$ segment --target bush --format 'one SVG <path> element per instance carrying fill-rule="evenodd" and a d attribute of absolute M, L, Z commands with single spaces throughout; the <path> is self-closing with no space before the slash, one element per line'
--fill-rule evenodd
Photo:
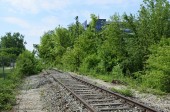
<path fill-rule="evenodd" d="M 0 79 L 0 111 L 5 110 L 10 110 L 15 103 L 15 96 L 14 91 L 15 93 L 15 88 L 19 83 L 21 81 L 17 80 L 12 80 L 15 78 L 11 75 L 14 75 L 12 74 L 9 75 L 13 77 L 8 77 L 4 80 L 5 79 Z"/>
<path fill-rule="evenodd" d="M 112 74 L 115 79 L 122 79 L 124 76 L 121 68 L 119 64 L 115 66 L 114 67 L 112 71 Z"/>
<path fill-rule="evenodd" d="M 96 54 L 92 54 L 92 55 L 87 56 L 83 61 L 81 65 L 80 70 L 82 72 L 86 72 L 84 73 L 88 72 L 95 71 L 95 70 L 98 65 L 98 64 L 100 61 Z"/>
<path fill-rule="evenodd" d="M 132 91 L 129 89 L 121 89 L 111 88 L 112 91 L 118 93 L 119 93 L 125 96 L 132 97 L 133 95 Z"/>
<path fill-rule="evenodd" d="M 151 51 L 151 55 L 150 55 L 148 60 L 147 61 L 147 68 L 146 75 L 143 76 L 143 85 L 144 85 L 153 89 L 157 89 L 162 91 L 165 92 L 170 92 L 170 49 L 169 51 L 170 45 L 170 39 L 162 39 L 160 43 L 157 45 L 152 46 L 150 50 Z"/>
<path fill-rule="evenodd" d="M 79 68 L 81 63 L 82 63 L 83 57 L 84 59 L 84 55 L 83 50 L 82 52 L 80 48 L 76 48 L 72 49 L 68 48 L 66 52 L 64 54 L 62 58 L 63 67 L 67 69 L 67 70 L 74 71 L 78 71 Z"/>
<path fill-rule="evenodd" d="M 148 88 L 160 90 L 164 92 L 170 92 L 170 75 L 165 74 L 161 71 L 156 71 L 158 70 L 153 71 L 153 70 L 149 72 L 144 76 L 143 77 L 143 86 L 150 87 Z"/>
<path fill-rule="evenodd" d="M 41 62 L 37 59 L 35 58 L 34 54 L 27 50 L 25 51 L 21 54 L 19 56 L 17 59 L 16 66 L 16 70 L 19 72 L 17 73 L 22 75 L 22 76 L 24 75 L 29 76 L 27 75 L 35 74 L 41 71 L 43 67 L 42 66 Z"/>
<path fill-rule="evenodd" d="M 40 60 L 36 58 L 35 58 L 34 54 L 28 51 L 24 51 L 22 54 L 21 53 L 17 59 L 16 66 L 16 67 L 14 71 L 7 76 L 5 80 L 0 78 L 0 111 L 6 110 L 10 110 L 15 103 L 15 91 L 16 87 L 20 84 L 21 80 L 22 77 L 28 75 L 35 74 L 42 70 L 42 64 Z"/>

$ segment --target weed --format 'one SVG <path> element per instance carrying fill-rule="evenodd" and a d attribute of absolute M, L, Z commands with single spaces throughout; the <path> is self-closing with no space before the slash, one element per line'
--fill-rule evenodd
<path fill-rule="evenodd" d="M 118 93 L 119 93 L 125 96 L 132 97 L 133 95 L 132 91 L 129 89 L 121 89 L 111 88 L 112 91 Z"/>

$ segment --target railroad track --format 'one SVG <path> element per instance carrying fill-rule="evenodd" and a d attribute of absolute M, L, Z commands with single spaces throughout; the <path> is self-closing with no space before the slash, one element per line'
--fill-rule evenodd
<path fill-rule="evenodd" d="M 132 100 L 121 95 L 117 93 L 115 93 L 111 91 L 100 87 L 85 81 L 86 80 L 83 80 L 78 77 L 71 75 L 67 73 L 62 73 L 55 70 L 51 70 L 49 71 L 51 75 L 51 76 L 53 79 L 55 81 L 66 89 L 75 100 L 79 101 L 80 104 L 84 106 L 83 107 L 82 112 L 156 112 L 158 111 L 154 109 L 145 105 Z M 83 111 L 83 109 L 85 110 L 87 111 Z"/>

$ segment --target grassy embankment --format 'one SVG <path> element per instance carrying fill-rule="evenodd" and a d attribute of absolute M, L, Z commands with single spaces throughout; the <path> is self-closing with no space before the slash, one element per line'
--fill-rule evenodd
<path fill-rule="evenodd" d="M 114 92 L 116 92 L 126 96 L 133 96 L 133 93 L 131 89 L 135 89 L 140 92 L 143 93 L 151 93 L 157 95 L 166 95 L 167 93 L 154 89 L 148 88 L 144 86 L 146 85 L 141 82 L 142 80 L 140 78 L 136 79 L 133 79 L 133 78 L 121 75 L 117 76 L 119 75 L 107 74 L 106 75 L 100 74 L 92 73 L 90 74 L 85 74 L 87 75 L 94 78 L 103 80 L 103 81 L 112 83 L 114 80 L 114 82 L 116 81 L 119 83 L 117 84 L 122 84 L 126 86 L 127 88 L 118 89 L 114 88 L 110 89 Z"/>

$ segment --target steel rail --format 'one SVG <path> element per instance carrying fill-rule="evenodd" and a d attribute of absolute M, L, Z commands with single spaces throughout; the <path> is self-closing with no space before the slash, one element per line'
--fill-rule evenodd
<path fill-rule="evenodd" d="M 124 102 L 130 103 L 130 105 L 136 106 L 141 108 L 144 109 L 145 112 L 158 112 L 158 111 L 146 105 L 140 103 L 132 100 L 124 96 L 109 90 L 103 88 L 93 84 L 85 81 L 81 79 L 70 74 L 69 74 L 72 78 L 77 80 L 88 85 L 101 90 L 107 93 L 111 93 L 110 94 L 122 99 L 126 101 Z"/>
<path fill-rule="evenodd" d="M 95 110 L 87 103 L 81 98 L 71 90 L 61 82 L 59 80 L 52 76 L 54 80 L 55 81 L 59 83 L 60 84 L 70 92 L 71 92 L 72 95 L 76 98 L 88 109 L 92 112 L 98 112 Z"/>

